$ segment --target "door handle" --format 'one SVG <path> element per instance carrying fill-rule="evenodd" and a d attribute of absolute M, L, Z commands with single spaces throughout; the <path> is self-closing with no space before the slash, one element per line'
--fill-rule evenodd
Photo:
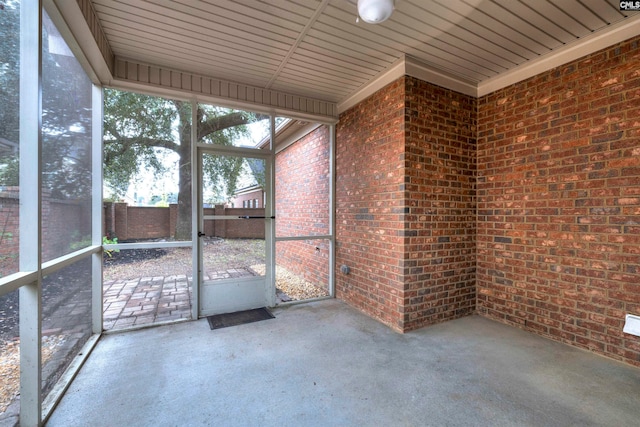
<path fill-rule="evenodd" d="M 206 236 L 205 233 L 199 231 L 197 234 L 198 237 L 204 237 Z"/>
<path fill-rule="evenodd" d="M 267 218 L 271 219 L 275 219 L 277 217 L 273 216 L 268 217 L 264 216 L 240 216 L 237 218 L 242 219 L 267 219 Z"/>

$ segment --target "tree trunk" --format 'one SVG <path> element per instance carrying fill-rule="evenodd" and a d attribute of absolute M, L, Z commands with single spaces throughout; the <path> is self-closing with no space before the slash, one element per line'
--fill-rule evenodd
<path fill-rule="evenodd" d="M 190 147 L 186 149 L 181 148 L 179 172 L 179 183 L 178 200 L 177 217 L 175 235 L 175 240 L 191 240 L 192 224 L 192 206 L 191 187 L 192 183 L 191 166 L 191 154 Z"/>
<path fill-rule="evenodd" d="M 176 107 L 179 120 L 180 144 L 177 151 L 180 157 L 179 172 L 179 184 L 177 217 L 175 235 L 175 240 L 191 240 L 192 224 L 192 177 L 191 170 L 192 166 L 191 149 L 191 104 L 179 101 L 172 101 Z M 198 107 L 196 127 L 198 140 L 203 140 L 206 136 L 222 130 L 250 123 L 254 119 L 262 120 L 269 119 L 268 115 L 258 115 L 252 116 L 242 112 L 234 112 L 218 117 L 211 117 L 207 119 L 202 109 Z"/>
<path fill-rule="evenodd" d="M 191 170 L 192 166 L 191 149 L 191 136 L 190 113 L 190 108 L 181 107 L 178 113 L 180 120 L 180 141 L 179 154 L 180 158 L 179 165 L 179 185 L 178 198 L 177 217 L 175 235 L 175 240 L 191 240 L 192 234 L 192 177 Z"/>

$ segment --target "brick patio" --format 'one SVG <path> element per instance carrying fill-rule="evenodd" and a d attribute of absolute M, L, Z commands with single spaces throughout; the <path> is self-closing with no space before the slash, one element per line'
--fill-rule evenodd
<path fill-rule="evenodd" d="M 168 276 L 145 277 L 129 280 L 117 280 L 105 281 L 103 287 L 103 330 L 122 329 L 137 326 L 141 326 L 181 319 L 191 319 L 191 279 L 184 275 Z"/>
<path fill-rule="evenodd" d="M 174 275 L 172 276 L 164 276 L 144 277 L 127 280 L 115 280 L 105 281 L 103 285 L 103 330 L 115 330 L 166 322 L 182 319 L 191 319 L 192 279 L 184 275 Z M 216 280 L 241 277 L 249 277 L 255 274 L 249 270 L 239 268 L 216 272 L 210 272 L 204 280 Z"/>

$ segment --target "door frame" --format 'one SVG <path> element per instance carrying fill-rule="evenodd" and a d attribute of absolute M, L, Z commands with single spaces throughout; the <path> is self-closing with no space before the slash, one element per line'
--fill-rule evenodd
<path fill-rule="evenodd" d="M 197 143 L 193 144 L 192 157 L 192 201 L 192 238 L 194 243 L 193 248 L 193 261 L 194 271 L 192 277 L 197 278 L 192 284 L 193 299 L 192 316 L 195 319 L 213 314 L 202 310 L 202 287 L 204 286 L 202 258 L 203 242 L 198 233 L 204 229 L 204 218 L 202 206 L 203 202 L 203 187 L 202 158 L 204 154 L 224 155 L 248 158 L 256 158 L 265 160 L 265 182 L 264 191 L 266 195 L 265 214 L 265 266 L 264 287 L 265 291 L 264 306 L 275 306 L 275 222 L 274 218 L 275 212 L 274 179 L 275 156 L 272 148 L 266 149 L 258 149 Z M 274 117 L 272 114 L 271 119 L 271 141 L 273 141 Z"/>

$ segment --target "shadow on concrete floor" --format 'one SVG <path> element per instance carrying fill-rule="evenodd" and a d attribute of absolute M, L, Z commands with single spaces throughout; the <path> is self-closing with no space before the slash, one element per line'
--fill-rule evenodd
<path fill-rule="evenodd" d="M 640 369 L 573 348 L 475 315 L 400 335 L 336 299 L 276 308 L 273 320 L 211 331 L 206 319 L 104 336 L 51 417 L 49 426 L 178 425 L 271 426 L 564 426 L 635 426 L 640 418 Z"/>

